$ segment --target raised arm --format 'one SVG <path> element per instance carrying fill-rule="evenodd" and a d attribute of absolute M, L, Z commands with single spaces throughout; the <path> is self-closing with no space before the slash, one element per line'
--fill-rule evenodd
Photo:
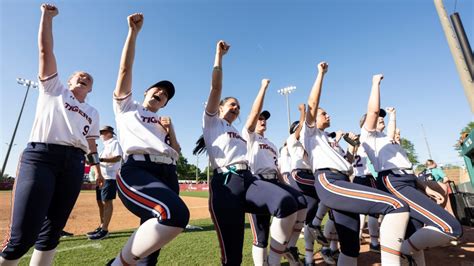
<path fill-rule="evenodd" d="M 316 121 L 317 110 L 319 106 L 320 97 L 321 93 L 322 85 L 324 77 L 327 72 L 328 68 L 328 64 L 325 62 L 320 62 L 318 65 L 318 74 L 314 83 L 310 94 L 308 100 L 308 109 L 306 115 L 306 123 L 308 123 L 308 125 L 314 126 Z"/>
<path fill-rule="evenodd" d="M 270 82 L 270 80 L 268 79 L 262 79 L 261 84 L 261 86 L 252 106 L 252 108 L 247 120 L 245 127 L 249 132 L 254 132 L 257 123 L 259 118 L 259 116 L 262 110 L 265 94 L 267 89 Z"/>
<path fill-rule="evenodd" d="M 222 92 L 222 81 L 223 77 L 222 68 L 222 60 L 223 56 L 227 53 L 230 47 L 225 41 L 220 40 L 217 44 L 214 65 L 212 75 L 211 88 L 206 107 L 206 112 L 210 114 L 215 114 L 219 108 L 219 104 Z"/>
<path fill-rule="evenodd" d="M 127 95 L 131 92 L 132 80 L 132 71 L 135 54 L 135 49 L 137 36 L 143 25 L 144 19 L 143 14 L 139 13 L 135 13 L 127 17 L 129 30 L 122 52 L 119 71 L 115 90 L 114 95 L 119 98 Z"/>
<path fill-rule="evenodd" d="M 38 74 L 40 79 L 42 80 L 53 74 L 57 72 L 57 68 L 56 61 L 53 50 L 53 38 L 52 29 L 53 19 L 58 13 L 58 9 L 54 5 L 46 4 L 41 4 L 41 11 L 42 13 L 39 27 L 38 38 L 39 60 L 39 69 Z"/>
<path fill-rule="evenodd" d="M 380 108 L 380 83 L 383 78 L 383 74 L 378 74 L 373 76 L 372 81 L 372 86 L 371 93 L 369 99 L 366 119 L 364 125 L 366 130 L 371 131 L 372 131 L 376 130 L 378 117 L 379 116 Z"/>
<path fill-rule="evenodd" d="M 395 140 L 396 128 L 396 112 L 395 108 L 391 107 L 387 107 L 386 110 L 389 116 L 389 120 L 387 128 L 387 135 L 390 139 Z"/>
<path fill-rule="evenodd" d="M 301 131 L 303 126 L 303 124 L 305 121 L 306 112 L 305 111 L 305 104 L 300 104 L 298 107 L 299 113 L 300 111 L 300 116 L 299 123 L 296 129 L 294 134 L 296 139 L 299 140 Z"/>

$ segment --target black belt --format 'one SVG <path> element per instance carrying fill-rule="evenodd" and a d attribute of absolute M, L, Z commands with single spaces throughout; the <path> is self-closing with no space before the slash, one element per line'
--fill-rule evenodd
<path fill-rule="evenodd" d="M 350 174 L 336 169 L 330 168 L 322 168 L 320 169 L 316 169 L 319 171 L 329 171 L 336 174 L 340 174 L 348 177 L 350 176 Z"/>

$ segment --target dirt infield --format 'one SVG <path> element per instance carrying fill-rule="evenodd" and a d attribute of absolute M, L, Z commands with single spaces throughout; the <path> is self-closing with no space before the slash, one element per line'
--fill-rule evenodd
<path fill-rule="evenodd" d="M 464 234 L 459 245 L 432 249 L 425 251 L 427 265 L 445 265 L 474 266 L 474 228 L 470 227 L 464 227 Z M 98 208 L 95 201 L 95 192 L 90 191 L 81 193 L 66 226 L 65 230 L 73 233 L 76 235 L 80 235 L 97 227 L 99 222 L 98 213 Z M 109 230 L 113 231 L 136 228 L 139 223 L 139 219 L 129 212 L 123 205 L 118 198 L 114 203 L 114 211 Z M 182 197 L 190 210 L 191 214 L 191 220 L 196 219 L 209 218 L 209 214 L 207 204 L 207 199 L 203 198 L 187 197 Z M 0 235 L 2 239 L 6 232 L 9 221 L 11 209 L 10 192 L 0 192 Z M 380 255 L 368 251 L 368 245 L 366 244 L 361 246 L 361 254 L 358 260 L 358 265 L 380 265 Z M 325 264 L 319 254 L 316 254 L 316 263 L 320 265 Z"/>

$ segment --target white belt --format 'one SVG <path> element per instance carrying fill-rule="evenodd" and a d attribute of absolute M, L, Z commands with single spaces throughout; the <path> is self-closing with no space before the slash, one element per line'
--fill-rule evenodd
<path fill-rule="evenodd" d="M 136 161 L 149 161 L 154 163 L 165 164 L 171 164 L 175 165 L 176 164 L 173 158 L 170 157 L 165 155 L 144 154 L 131 154 L 130 157 L 131 157 Z"/>
<path fill-rule="evenodd" d="M 223 173 L 229 172 L 232 170 L 236 171 L 243 170 L 250 170 L 250 168 L 247 164 L 243 163 L 237 163 L 224 167 L 220 167 L 213 170 L 220 174 Z M 231 169 L 232 168 L 234 169 Z"/>
<path fill-rule="evenodd" d="M 270 180 L 277 179 L 277 174 L 275 173 L 268 173 L 264 174 L 259 174 L 257 175 L 263 179 Z"/>
<path fill-rule="evenodd" d="M 407 174 L 414 174 L 414 171 L 411 169 L 392 169 L 388 170 L 390 171 L 394 174 L 402 175 Z"/>

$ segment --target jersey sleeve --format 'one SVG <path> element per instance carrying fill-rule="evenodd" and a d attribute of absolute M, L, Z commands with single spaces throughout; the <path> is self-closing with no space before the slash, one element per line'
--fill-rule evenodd
<path fill-rule="evenodd" d="M 121 156 L 121 157 L 123 156 L 123 152 L 120 145 L 118 141 L 114 141 L 113 149 L 112 151 L 112 155 L 113 157 L 117 156 Z"/>
<path fill-rule="evenodd" d="M 100 131 L 100 120 L 98 112 L 94 108 L 94 115 L 89 130 L 86 135 L 86 139 L 94 139 L 94 140 L 99 138 L 100 134 L 99 129 Z"/>
<path fill-rule="evenodd" d="M 55 73 L 43 79 L 39 79 L 39 87 L 38 85 L 39 90 L 47 94 L 52 95 L 59 95 L 65 91 L 66 89 L 63 84 L 59 81 L 58 73 Z"/>
<path fill-rule="evenodd" d="M 126 112 L 132 110 L 134 106 L 134 103 L 132 99 L 132 92 L 130 92 L 130 93 L 122 97 L 116 97 L 114 93 L 113 96 L 113 106 L 114 112 L 117 116 L 117 114 Z"/>

